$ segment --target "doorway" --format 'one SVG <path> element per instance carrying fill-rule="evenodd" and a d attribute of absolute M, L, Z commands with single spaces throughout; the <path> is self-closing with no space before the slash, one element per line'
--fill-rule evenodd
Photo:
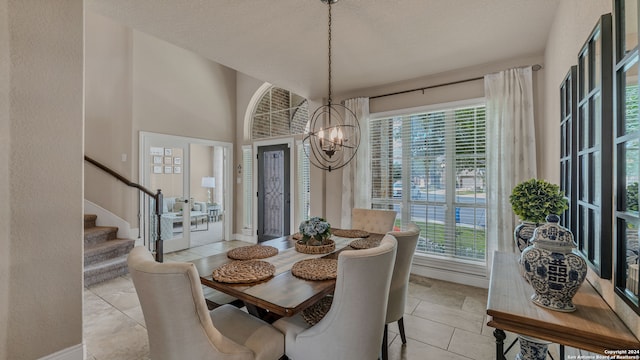
<path fill-rule="evenodd" d="M 200 139 L 140 132 L 140 170 L 141 184 L 154 192 L 159 188 L 163 194 L 162 213 L 160 221 L 160 230 L 164 252 L 168 253 L 230 238 L 231 210 L 232 205 L 230 201 L 232 169 L 231 144 Z M 155 239 L 157 218 L 147 214 L 152 214 L 155 205 L 149 199 L 144 199 L 142 209 L 151 225 L 151 233 L 144 234 L 149 239 Z"/>
<path fill-rule="evenodd" d="M 291 197 L 290 190 L 290 148 L 289 144 L 278 144 L 276 145 L 258 146 L 257 156 L 258 168 L 258 231 L 257 229 L 258 242 L 265 241 L 290 234 L 290 214 Z"/>

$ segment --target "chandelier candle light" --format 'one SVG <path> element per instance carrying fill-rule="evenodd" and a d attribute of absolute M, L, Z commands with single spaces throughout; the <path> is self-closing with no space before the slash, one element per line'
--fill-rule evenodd
<path fill-rule="evenodd" d="M 316 109 L 309 120 L 303 141 L 305 153 L 314 166 L 329 171 L 341 168 L 351 161 L 357 152 L 360 141 L 360 128 L 358 120 L 354 112 L 343 105 L 332 103 L 331 42 L 331 26 L 332 22 L 331 11 L 331 5 L 339 0 L 320 0 L 328 5 L 328 94 L 327 103 Z"/>

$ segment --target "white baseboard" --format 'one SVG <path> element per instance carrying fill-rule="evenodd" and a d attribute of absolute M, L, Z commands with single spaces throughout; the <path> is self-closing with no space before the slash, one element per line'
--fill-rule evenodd
<path fill-rule="evenodd" d="M 62 350 L 52 354 L 40 358 L 40 360 L 84 360 L 84 344 L 78 344 L 71 347 Z"/>
<path fill-rule="evenodd" d="M 489 284 L 489 277 L 486 270 L 486 266 L 480 264 L 460 262 L 450 260 L 436 257 L 425 256 L 416 254 L 412 262 L 411 273 L 417 275 L 429 278 L 452 282 L 482 288 L 488 288 Z"/>
<path fill-rule="evenodd" d="M 257 237 L 252 235 L 237 234 L 237 233 L 232 235 L 232 238 L 238 240 L 245 241 L 251 243 L 257 244 Z"/>

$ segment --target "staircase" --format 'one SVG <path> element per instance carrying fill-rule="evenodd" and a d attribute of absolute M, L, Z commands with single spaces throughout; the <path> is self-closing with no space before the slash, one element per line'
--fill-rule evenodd
<path fill-rule="evenodd" d="M 128 273 L 127 262 L 126 262 L 128 254 L 134 246 L 135 240 L 117 238 L 118 227 L 96 226 L 97 215 L 85 214 L 84 217 L 84 286 L 87 287 Z"/>

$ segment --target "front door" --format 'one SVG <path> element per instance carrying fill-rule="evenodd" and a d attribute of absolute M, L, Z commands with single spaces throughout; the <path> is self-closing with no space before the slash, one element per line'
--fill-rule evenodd
<path fill-rule="evenodd" d="M 260 242 L 272 239 L 286 235 L 289 235 L 290 229 L 290 150 L 288 144 L 280 144 L 278 145 L 262 146 L 258 147 L 258 241 Z"/>

